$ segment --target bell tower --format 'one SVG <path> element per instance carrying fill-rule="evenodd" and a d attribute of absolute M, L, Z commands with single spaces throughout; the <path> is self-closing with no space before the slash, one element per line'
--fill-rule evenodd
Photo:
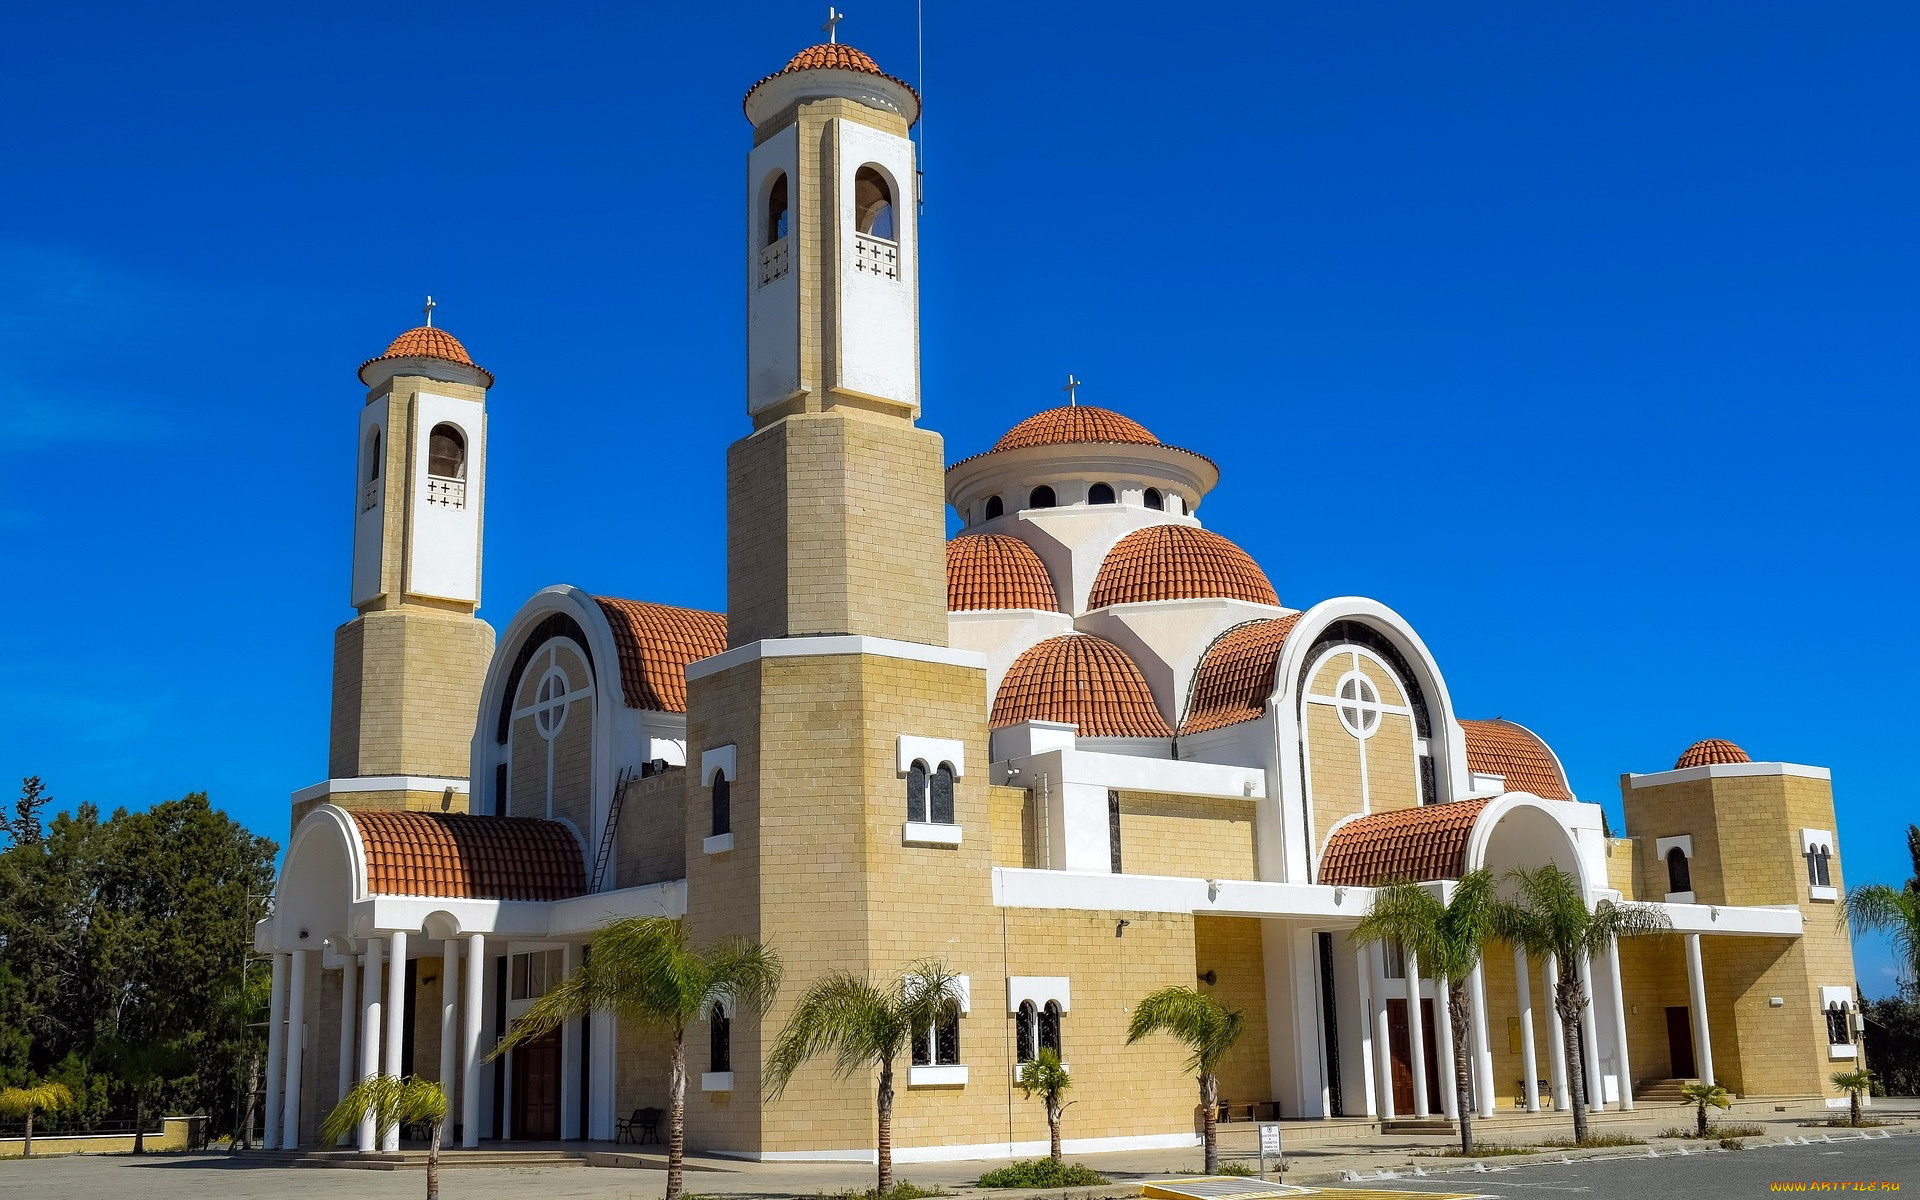
<path fill-rule="evenodd" d="M 486 455 L 486 394 L 494 380 L 452 335 L 432 324 L 434 303 L 428 298 L 425 324 L 400 334 L 381 355 L 361 365 L 359 377 L 368 390 L 360 415 L 353 489 L 354 542 L 349 600 L 359 614 L 336 631 L 328 780 L 295 794 L 294 820 L 321 800 L 348 807 L 465 810 L 475 712 L 495 637 L 491 628 L 478 618 Z"/>

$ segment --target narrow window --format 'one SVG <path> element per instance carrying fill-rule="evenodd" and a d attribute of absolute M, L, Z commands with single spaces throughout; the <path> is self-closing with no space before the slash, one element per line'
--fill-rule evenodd
<path fill-rule="evenodd" d="M 926 762 L 915 759 L 909 769 L 907 779 L 907 820 L 917 822 L 929 821 L 928 811 L 929 773 Z"/>
<path fill-rule="evenodd" d="M 934 1064 L 942 1066 L 959 1065 L 960 1061 L 959 1033 L 960 1015 L 956 1007 L 945 1019 L 937 1023 L 934 1030 Z"/>
<path fill-rule="evenodd" d="M 1056 502 L 1054 490 L 1050 486 L 1042 485 L 1033 489 L 1030 495 L 1028 507 L 1034 509 L 1050 508 L 1055 506 Z"/>
<path fill-rule="evenodd" d="M 712 834 L 716 836 L 730 832 L 730 783 L 723 771 L 717 771 L 711 786 L 711 798 Z"/>
<path fill-rule="evenodd" d="M 954 824 L 954 774 L 951 764 L 943 762 L 931 777 L 930 813 L 929 820 L 934 824 Z"/>
<path fill-rule="evenodd" d="M 1667 852 L 1666 861 L 1669 878 L 1668 892 L 1687 892 L 1692 890 L 1690 879 L 1690 866 L 1684 850 L 1676 845 Z"/>
<path fill-rule="evenodd" d="M 442 478 L 464 480 L 466 473 L 466 441 L 460 430 L 455 425 L 442 423 L 434 427 L 429 437 L 428 474 Z"/>
<path fill-rule="evenodd" d="M 1123 873 L 1120 800 L 1119 791 L 1109 790 L 1107 800 L 1110 847 L 1110 871 L 1115 874 Z"/>
<path fill-rule="evenodd" d="M 1109 505 L 1115 503 L 1115 492 L 1111 485 L 1103 482 L 1092 484 L 1089 490 L 1089 503 L 1095 505 Z"/>
<path fill-rule="evenodd" d="M 1814 859 L 1816 871 L 1816 885 L 1822 887 L 1831 887 L 1830 860 L 1831 855 L 1830 846 L 1820 845 L 1814 849 Z"/>
<path fill-rule="evenodd" d="M 366 479 L 370 482 L 377 480 L 380 476 L 382 453 L 382 440 L 381 431 L 377 428 L 373 430 L 369 445 Z"/>
<path fill-rule="evenodd" d="M 730 1020 L 721 1004 L 715 1003 L 709 1012 L 710 1058 L 709 1071 L 718 1073 L 731 1072 Z"/>
<path fill-rule="evenodd" d="M 1406 975 L 1405 957 L 1403 948 L 1397 940 L 1390 940 L 1384 943 L 1384 976 L 1389 979 L 1404 979 Z"/>
<path fill-rule="evenodd" d="M 1037 1018 L 1035 1007 L 1031 1001 L 1022 1001 L 1016 1015 L 1016 1048 L 1017 1062 L 1022 1063 L 1030 1061 L 1036 1056 Z"/>
<path fill-rule="evenodd" d="M 894 206 L 890 188 L 885 177 L 873 166 L 863 166 L 855 174 L 855 216 L 857 232 L 886 240 L 896 240 Z"/>
<path fill-rule="evenodd" d="M 1158 489 L 1149 487 L 1144 491 L 1142 499 L 1143 505 L 1149 509 L 1164 510 L 1164 498 Z"/>
<path fill-rule="evenodd" d="M 1061 1008 L 1057 1001 L 1048 1001 L 1038 1015 L 1038 1048 L 1044 1050 L 1050 1049 L 1057 1055 L 1062 1054 L 1061 1037 Z"/>
<path fill-rule="evenodd" d="M 1846 1008 L 1837 1001 L 1828 1006 L 1825 1013 L 1830 1045 L 1841 1045 L 1850 1044 L 1851 1039 Z"/>
<path fill-rule="evenodd" d="M 991 520 L 1001 517 L 1004 512 L 1004 505 L 1002 499 L 999 495 L 994 495 L 987 500 L 985 508 L 985 520 Z"/>
<path fill-rule="evenodd" d="M 776 175 L 769 191 L 766 219 L 764 245 L 770 245 L 787 236 L 789 221 L 789 199 L 787 175 L 782 171 Z"/>

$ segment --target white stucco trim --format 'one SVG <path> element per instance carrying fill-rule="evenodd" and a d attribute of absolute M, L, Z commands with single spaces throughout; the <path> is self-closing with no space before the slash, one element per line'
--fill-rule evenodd
<path fill-rule="evenodd" d="M 1780 762 L 1750 762 L 1742 763 L 1711 764 L 1648 774 L 1628 774 L 1628 787 L 1635 789 L 1712 778 L 1738 778 L 1774 775 L 1831 781 L 1831 770 L 1827 768 Z"/>
<path fill-rule="evenodd" d="M 959 1087 L 967 1085 L 969 1072 L 967 1065 L 920 1066 L 911 1065 L 908 1074 L 908 1087 Z"/>
<path fill-rule="evenodd" d="M 929 771 L 936 770 L 943 761 L 951 766 L 956 778 L 965 776 L 965 743 L 959 739 L 937 738 L 902 734 L 897 737 L 897 774 L 906 775 L 915 759 L 927 762 Z"/>
<path fill-rule="evenodd" d="M 522 941 L 582 942 L 611 921 L 634 916 L 684 917 L 686 910 L 686 880 L 675 881 L 587 894 L 556 901 L 513 901 L 435 897 L 413 897 L 376 894 L 354 901 L 349 907 L 347 936 L 357 939 L 400 931 L 415 933 L 426 931 L 437 937 L 453 937 L 476 933 Z M 256 925 L 256 947 L 262 952 L 316 948 L 312 937 L 302 944 L 293 925 L 279 925 L 280 913 Z"/>
<path fill-rule="evenodd" d="M 730 1092 L 734 1090 L 734 1072 L 703 1072 L 700 1077 L 700 1087 L 703 1092 Z"/>
<path fill-rule="evenodd" d="M 701 679 L 753 661 L 777 658 L 856 655 L 890 658 L 985 670 L 987 656 L 976 652 L 860 635 L 824 635 L 760 640 L 689 664 L 686 671 L 688 680 Z"/>
<path fill-rule="evenodd" d="M 963 833 L 961 825 L 912 821 L 908 821 L 903 824 L 902 841 L 904 845 L 947 847 L 962 845 Z"/>
<path fill-rule="evenodd" d="M 1797 905 L 1765 906 L 1725 906 L 1655 902 L 1641 902 L 1665 913 L 1673 923 L 1673 932 L 1730 935 L 1798 937 L 1804 932 L 1804 918 Z"/>
<path fill-rule="evenodd" d="M 1373 889 L 1259 881 L 1240 881 L 996 867 L 993 876 L 993 899 L 997 907 L 1119 912 L 1144 912 L 1248 916 L 1305 916 L 1356 922 L 1370 909 Z"/>
<path fill-rule="evenodd" d="M 1234 766 L 1180 759 L 1145 758 L 1136 755 L 1074 749 L 1058 749 L 1007 760 L 1001 765 L 1029 780 L 1041 772 L 1050 774 L 1056 785 L 1077 784 L 1123 791 L 1148 792 L 1227 799 L 1259 800 L 1266 796 L 1265 772 L 1256 767 Z"/>
<path fill-rule="evenodd" d="M 1656 858 L 1663 862 L 1670 850 L 1676 847 L 1681 849 L 1685 857 L 1691 861 L 1694 857 L 1694 850 L 1691 835 L 1680 835 L 1669 837 L 1656 838 Z"/>
<path fill-rule="evenodd" d="M 730 831 L 725 833 L 709 836 L 703 839 L 702 847 L 705 854 L 714 855 L 729 852 L 734 848 L 734 834 Z"/>
<path fill-rule="evenodd" d="M 372 776 L 328 779 L 293 792 L 292 802 L 297 804 L 334 795 L 348 795 L 388 791 L 452 791 L 457 795 L 466 795 L 469 790 L 469 780 L 464 778 L 416 776 Z"/>
<path fill-rule="evenodd" d="M 1049 1147 L 1045 1140 L 1011 1141 L 931 1146 L 895 1146 L 893 1156 L 896 1162 L 937 1162 L 1028 1157 L 1047 1154 Z M 1075 1154 L 1190 1148 L 1200 1145 L 1200 1135 L 1190 1132 L 1166 1133 L 1062 1140 L 1062 1153 Z M 711 1151 L 715 1156 L 765 1162 L 830 1162 L 873 1163 L 878 1160 L 874 1150 L 811 1150 L 735 1153 L 722 1150 Z"/>
<path fill-rule="evenodd" d="M 738 779 L 737 763 L 737 745 L 731 743 L 702 751 L 700 758 L 700 787 L 711 787 L 716 771 L 723 771 L 730 782 Z"/>
<path fill-rule="evenodd" d="M 1057 1003 L 1062 1013 L 1070 1012 L 1070 977 L 1043 977 L 1009 976 L 1007 1013 L 1016 1014 L 1023 1002 L 1031 1002 L 1037 1011 L 1049 1002 Z"/>

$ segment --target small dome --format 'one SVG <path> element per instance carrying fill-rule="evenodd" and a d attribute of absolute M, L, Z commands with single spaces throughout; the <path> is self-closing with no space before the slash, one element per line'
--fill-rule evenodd
<path fill-rule="evenodd" d="M 1459 719 L 1457 723 L 1463 731 L 1470 771 L 1504 777 L 1507 791 L 1526 791 L 1544 799 L 1575 800 L 1557 757 L 1542 739 L 1525 726 L 1500 718 L 1490 719 Z"/>
<path fill-rule="evenodd" d="M 1752 761 L 1747 753 L 1735 743 L 1722 739 L 1704 739 L 1692 745 L 1677 759 L 1674 770 L 1713 764 L 1746 763 Z"/>
<path fill-rule="evenodd" d="M 1003 534 L 971 534 L 957 537 L 948 543 L 946 555 L 949 611 L 1028 609 L 1059 611 L 1058 598 L 1048 572 L 1036 552 L 1021 538 Z"/>
<path fill-rule="evenodd" d="M 1287 639 L 1303 614 L 1295 613 L 1278 618 L 1252 621 L 1232 628 L 1216 638 L 1203 655 L 1190 684 L 1188 706 L 1180 732 L 1184 736 L 1258 719 L 1264 715 L 1267 701 L 1275 692 L 1277 663 Z"/>
<path fill-rule="evenodd" d="M 792 73 L 809 70 L 841 70 L 877 76 L 906 89 L 918 102 L 918 93 L 909 83 L 882 70 L 871 56 L 850 45 L 835 43 L 823 43 L 807 47 L 796 53 L 782 69 L 757 81 L 749 90 L 748 97 L 769 81 Z"/>
<path fill-rule="evenodd" d="M 1226 538 L 1198 527 L 1176 524 L 1160 524 L 1141 529 L 1123 538 L 1108 554 L 1095 581 L 1088 602 L 1089 611 L 1116 604 L 1199 598 L 1222 598 L 1278 606 L 1280 602 L 1268 578 L 1250 556 Z"/>
<path fill-rule="evenodd" d="M 1079 737 L 1123 737 L 1168 738 L 1173 734 L 1155 705 L 1151 691 L 1139 669 L 1120 647 L 1100 637 L 1077 633 L 1058 636 L 1034 645 L 1013 662 L 1002 682 L 993 705 L 989 726 L 999 728 L 1034 720 L 1076 724 Z"/>
<path fill-rule="evenodd" d="M 1159 439 L 1136 421 L 1107 409 L 1089 406 L 1064 406 L 1039 413 L 1018 423 L 994 444 L 993 451 L 1003 451 L 1042 445 L 1080 443 L 1120 443 L 1162 445 Z"/>
<path fill-rule="evenodd" d="M 408 330 L 394 339 L 384 353 L 361 364 L 360 372 L 364 381 L 366 368 L 377 362 L 409 357 L 438 359 L 474 369 L 484 377 L 488 387 L 492 382 L 492 376 L 474 362 L 460 341 L 444 329 L 428 326 L 422 326 Z"/>

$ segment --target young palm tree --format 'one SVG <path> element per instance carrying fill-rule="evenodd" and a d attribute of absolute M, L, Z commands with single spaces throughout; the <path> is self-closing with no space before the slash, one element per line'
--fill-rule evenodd
<path fill-rule="evenodd" d="M 1218 1090 L 1216 1071 L 1244 1030 L 1244 1013 L 1226 1008 L 1212 997 L 1191 988 L 1176 986 L 1161 989 L 1147 996 L 1134 1009 L 1127 1034 L 1129 1046 L 1156 1032 L 1164 1032 L 1184 1043 L 1192 1051 L 1185 1068 L 1197 1076 L 1202 1116 L 1205 1173 L 1212 1174 L 1218 1171 L 1217 1120 Z"/>
<path fill-rule="evenodd" d="M 1590 910 L 1577 878 L 1552 864 L 1533 870 L 1517 869 L 1507 874 L 1514 887 L 1514 898 L 1496 905 L 1494 927 L 1499 938 L 1534 955 L 1556 955 L 1558 974 L 1551 998 L 1564 1030 L 1565 1070 L 1571 1100 L 1576 1143 L 1584 1143 L 1589 1135 L 1580 1018 L 1587 999 L 1577 971 L 1582 958 L 1602 953 L 1619 938 L 1668 932 L 1672 922 L 1658 909 L 1649 905 L 1609 903 Z"/>
<path fill-rule="evenodd" d="M 104 1057 L 129 1088 L 133 1098 L 135 1133 L 134 1154 L 144 1154 L 145 1106 L 153 1088 L 167 1078 L 184 1072 L 190 1064 L 189 1056 L 178 1043 L 167 1041 L 135 1043 L 114 1039 L 103 1046 Z"/>
<path fill-rule="evenodd" d="M 1070 1073 L 1060 1060 L 1058 1050 L 1049 1047 L 1040 1049 L 1035 1057 L 1021 1065 L 1017 1084 L 1025 1098 L 1041 1098 L 1044 1104 L 1050 1132 L 1050 1157 L 1056 1163 L 1061 1161 L 1061 1122 L 1065 1105 L 1061 1100 L 1071 1086 Z"/>
<path fill-rule="evenodd" d="M 572 1019 L 583 1018 L 596 1011 L 609 1011 L 630 1022 L 671 1033 L 668 1155 L 666 1200 L 678 1200 L 682 1196 L 685 1146 L 685 1030 L 724 1000 L 739 1013 L 753 1015 L 763 1011 L 779 987 L 781 967 L 778 957 L 766 946 L 742 937 L 728 937 L 702 950 L 692 947 L 682 921 L 664 917 L 636 917 L 615 921 L 595 933 L 582 966 L 535 1002 L 487 1057 L 496 1059 L 521 1042 L 540 1037 Z"/>
<path fill-rule="evenodd" d="M 1708 1136 L 1709 1124 L 1707 1110 L 1709 1105 L 1724 1110 L 1730 1107 L 1731 1095 L 1723 1086 L 1702 1082 L 1682 1084 L 1680 1091 L 1684 1102 L 1696 1105 L 1696 1133 L 1701 1139 Z"/>
<path fill-rule="evenodd" d="M 56 1111 L 74 1105 L 74 1098 L 67 1086 L 54 1080 L 35 1085 L 20 1087 L 10 1087 L 0 1091 L 0 1115 L 24 1119 L 23 1157 L 30 1157 L 32 1153 L 33 1123 L 36 1111 Z"/>
<path fill-rule="evenodd" d="M 1862 1121 L 1861 1096 L 1870 1090 L 1874 1076 L 1872 1071 L 1863 1068 L 1850 1071 L 1837 1072 L 1830 1076 L 1831 1082 L 1837 1087 L 1848 1092 L 1850 1100 L 1849 1113 L 1849 1124 L 1854 1127 L 1859 1127 Z"/>
<path fill-rule="evenodd" d="M 324 1120 L 321 1131 L 323 1144 L 331 1145 L 349 1134 L 370 1116 L 375 1123 L 376 1143 L 394 1126 L 425 1122 L 431 1126 L 426 1177 L 427 1200 L 438 1200 L 439 1151 L 447 1113 L 447 1099 L 440 1084 L 411 1076 L 375 1075 L 358 1081 Z"/>
<path fill-rule="evenodd" d="M 943 960 L 927 959 L 910 964 L 899 976 L 882 985 L 849 973 L 837 971 L 814 982 L 800 999 L 768 1058 L 765 1090 L 769 1100 L 781 1095 L 801 1066 L 821 1054 L 833 1054 L 835 1075 L 843 1079 L 878 1068 L 876 1093 L 878 1190 L 883 1196 L 893 1188 L 891 1120 L 894 1097 L 894 1062 L 916 1037 L 927 1036 L 941 1024 L 956 1017 L 963 1000 L 961 979 Z"/>
<path fill-rule="evenodd" d="M 1430 889 L 1414 882 L 1395 882 L 1376 892 L 1371 910 L 1349 936 L 1361 945 L 1391 940 L 1416 955 L 1420 971 L 1442 983 L 1451 1024 L 1456 1098 L 1462 1153 L 1473 1154 L 1471 1079 L 1471 1060 L 1468 1049 L 1470 1027 L 1466 1011 L 1468 978 L 1481 961 L 1483 949 L 1494 937 L 1494 911 L 1498 903 L 1491 874 L 1483 869 L 1465 873 L 1445 903 Z"/>
<path fill-rule="evenodd" d="M 1855 935 L 1878 933 L 1888 937 L 1901 972 L 1909 986 L 1920 981 L 1920 892 L 1911 881 L 1905 888 L 1898 888 L 1884 884 L 1862 884 L 1849 889 L 1842 903 L 1839 918 L 1842 923 L 1850 923 Z M 1916 861 L 1916 879 L 1920 879 L 1920 861 Z"/>

